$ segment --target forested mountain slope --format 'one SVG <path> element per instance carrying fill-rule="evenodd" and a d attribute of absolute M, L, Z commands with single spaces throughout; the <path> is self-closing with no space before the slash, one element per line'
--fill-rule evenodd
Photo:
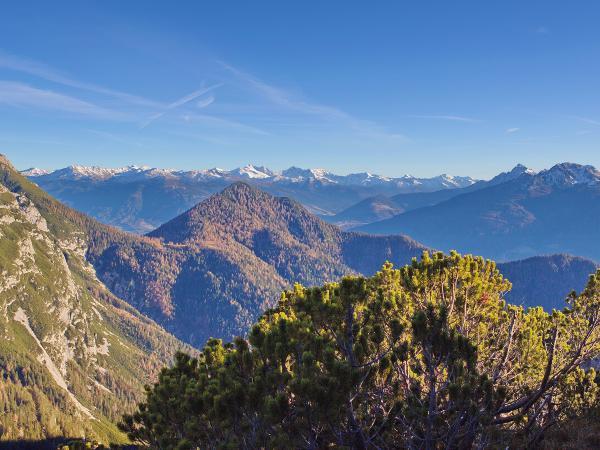
<path fill-rule="evenodd" d="M 562 309 L 565 305 L 565 300 L 571 291 L 580 292 L 585 286 L 591 274 L 595 273 L 599 265 L 593 260 L 562 254 L 545 256 L 538 256 L 522 260 L 502 263 L 497 266 L 504 276 L 512 282 L 512 290 L 505 296 L 511 303 L 528 306 L 542 306 L 548 311 L 554 309 Z"/>
<path fill-rule="evenodd" d="M 313 285 L 350 273 L 374 273 L 386 259 L 402 265 L 423 251 L 424 247 L 404 236 L 376 237 L 353 233 L 346 233 L 314 216 L 298 203 L 286 198 L 277 198 L 244 183 L 236 183 L 149 234 L 153 247 L 123 242 L 116 243 L 101 252 L 89 255 L 101 279 L 118 295 L 128 299 L 136 307 L 149 314 L 178 336 L 194 345 L 202 345 L 209 336 L 228 338 L 244 333 L 256 317 L 279 299 L 280 292 L 295 282 Z"/>

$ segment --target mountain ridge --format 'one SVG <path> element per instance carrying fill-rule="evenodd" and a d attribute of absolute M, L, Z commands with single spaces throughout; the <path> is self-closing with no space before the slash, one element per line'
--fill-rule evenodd
<path fill-rule="evenodd" d="M 235 181 L 257 179 L 271 179 L 275 181 L 300 182 L 308 180 L 317 180 L 332 183 L 347 184 L 345 185 L 383 183 L 396 184 L 400 186 L 419 185 L 443 188 L 467 186 L 479 181 L 467 176 L 455 176 L 444 174 L 428 178 L 405 175 L 398 177 L 386 177 L 366 172 L 338 175 L 324 169 L 304 169 L 293 166 L 280 171 L 275 171 L 263 166 L 248 165 L 230 170 L 226 170 L 218 168 L 190 170 L 178 170 L 134 165 L 115 168 L 108 168 L 96 166 L 73 165 L 51 171 L 34 167 L 20 172 L 29 177 L 72 178 L 89 178 L 102 179 L 134 176 L 169 176 L 193 179 L 218 178 L 230 179 Z"/>
<path fill-rule="evenodd" d="M 294 167 L 278 172 L 259 166 L 249 165 L 229 171 L 217 168 L 204 170 L 181 170 L 152 168 L 148 166 L 131 166 L 120 168 L 73 166 L 50 172 L 39 169 L 29 169 L 23 173 L 38 185 L 64 203 L 88 214 L 102 222 L 117 226 L 125 230 L 143 234 L 152 230 L 236 181 L 247 181 L 277 196 L 290 196 L 299 201 L 313 213 L 327 215 L 332 214 L 367 197 L 382 193 L 389 195 L 405 192 L 436 190 L 471 184 L 476 181 L 466 177 L 435 177 L 431 179 L 421 179 L 407 176 L 396 178 L 383 177 L 365 172 L 343 176 L 337 175 L 322 169 L 302 169 Z"/>
<path fill-rule="evenodd" d="M 462 252 L 482 254 L 500 261 L 551 253 L 570 253 L 600 261 L 600 247 L 596 246 L 594 237 L 600 224 L 600 172 L 590 166 L 564 162 L 535 174 L 526 173 L 512 180 L 473 191 L 465 192 L 437 204 L 409 211 L 386 220 L 359 227 L 359 231 L 381 234 L 391 234 L 401 231 L 430 246 L 442 249 L 455 248 Z"/>
<path fill-rule="evenodd" d="M 501 173 L 487 181 L 481 180 L 465 187 L 427 192 L 403 193 L 392 196 L 379 195 L 365 199 L 332 216 L 325 216 L 324 219 L 345 229 L 350 229 L 391 218 L 395 216 L 412 210 L 437 204 L 462 194 L 511 181 L 522 176 L 529 176 L 536 173 L 522 164 L 518 164 L 510 171 Z"/>

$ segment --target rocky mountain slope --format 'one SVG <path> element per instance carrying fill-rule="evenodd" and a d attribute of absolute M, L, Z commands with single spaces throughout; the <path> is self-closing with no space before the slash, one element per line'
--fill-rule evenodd
<path fill-rule="evenodd" d="M 152 321 L 112 294 L 99 280 L 85 256 L 89 247 L 88 230 L 82 225 L 87 219 L 61 206 L 19 175 L 5 158 L 0 155 L 0 403 L 0 439 L 4 441 L 23 438 L 40 439 L 56 436 L 89 437 L 116 442 L 124 439 L 114 424 L 124 411 L 129 411 L 142 396 L 144 383 L 152 381 L 160 368 L 171 361 L 175 350 L 186 347 Z"/>
<path fill-rule="evenodd" d="M 477 181 L 467 177 L 456 177 L 445 175 L 427 179 L 408 176 L 390 178 L 368 173 L 359 173 L 342 176 L 320 169 L 303 169 L 292 167 L 279 173 L 263 167 L 250 165 L 229 171 L 218 169 L 182 171 L 133 166 L 114 169 L 96 167 L 72 166 L 51 172 L 38 169 L 30 169 L 22 172 L 61 201 L 106 223 L 114 225 L 126 230 L 140 233 L 147 232 L 178 215 L 202 200 L 237 181 L 245 181 L 275 195 L 293 197 L 314 213 L 327 215 L 336 213 L 367 197 L 383 194 L 388 196 L 409 192 L 426 192 L 470 186 Z"/>
<path fill-rule="evenodd" d="M 392 218 L 357 228 L 361 231 L 379 234 L 405 233 L 427 245 L 444 250 L 456 249 L 462 252 L 481 254 L 496 260 L 518 259 L 547 253 L 566 253 L 578 255 L 600 261 L 600 246 L 597 236 L 600 225 L 600 172 L 591 166 L 564 163 L 538 173 L 525 172 L 515 179 L 474 191 L 464 193 L 431 206 L 408 211 Z"/>

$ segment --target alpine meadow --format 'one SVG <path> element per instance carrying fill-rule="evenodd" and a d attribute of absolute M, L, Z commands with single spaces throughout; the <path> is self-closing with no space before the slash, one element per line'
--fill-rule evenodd
<path fill-rule="evenodd" d="M 5 2 L 0 15 L 0 449 L 85 450 L 397 450 L 590 450 L 600 448 L 600 6 L 594 1 L 418 2 L 244 2 L 42 1 Z"/>

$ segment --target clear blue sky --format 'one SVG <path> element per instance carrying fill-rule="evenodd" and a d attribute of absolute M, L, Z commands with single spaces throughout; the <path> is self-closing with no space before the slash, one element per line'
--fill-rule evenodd
<path fill-rule="evenodd" d="M 391 176 L 407 173 L 426 177 L 444 172 L 486 178 L 519 162 L 539 169 L 564 160 L 600 165 L 600 1 L 585 1 L 273 1 L 51 1 L 14 1 L 0 5 L 0 148 L 20 169 L 31 166 L 55 168 L 74 163 L 113 166 L 140 164 L 175 168 L 234 167 L 251 162 L 279 169 L 292 165 L 327 168 L 342 173 L 366 170 Z"/>

